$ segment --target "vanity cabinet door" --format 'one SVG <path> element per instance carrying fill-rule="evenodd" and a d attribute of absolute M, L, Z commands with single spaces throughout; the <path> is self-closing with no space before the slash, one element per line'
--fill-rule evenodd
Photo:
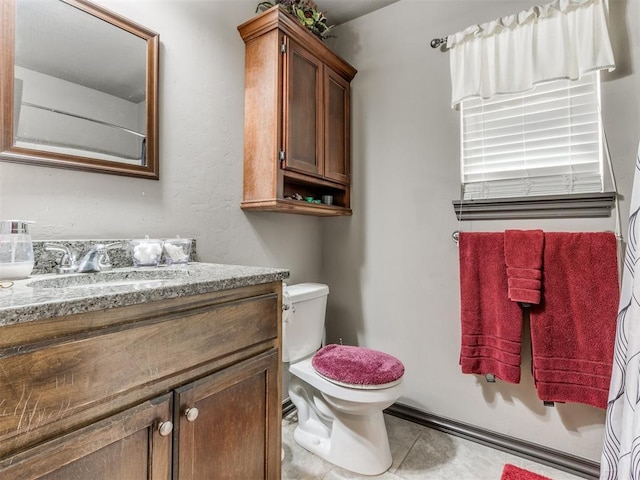
<path fill-rule="evenodd" d="M 321 175 L 323 171 L 322 118 L 322 62 L 290 38 L 284 37 L 286 47 L 284 109 L 285 135 L 284 139 L 285 161 L 286 168 L 312 174 Z"/>
<path fill-rule="evenodd" d="M 31 449 L 0 461 L 0 478 L 15 480 L 111 480 L 117 479 L 136 480 L 171 480 L 171 458 L 172 438 L 171 434 L 172 394 L 167 394 L 159 398 L 139 405 L 71 433 L 56 438 Z"/>
<path fill-rule="evenodd" d="M 277 350 L 272 350 L 254 358 L 242 362 L 176 390 L 175 419 L 174 478 L 178 480 L 269 479 L 275 480 L 280 478 L 280 445 L 281 405 L 277 389 L 279 362 Z"/>

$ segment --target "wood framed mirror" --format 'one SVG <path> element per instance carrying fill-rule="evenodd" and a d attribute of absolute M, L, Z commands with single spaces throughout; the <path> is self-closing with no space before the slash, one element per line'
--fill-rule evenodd
<path fill-rule="evenodd" d="M 0 0 L 2 15 L 0 26 L 0 160 L 5 161 L 155 179 L 159 179 L 158 152 L 158 72 L 159 34 L 86 0 Z"/>

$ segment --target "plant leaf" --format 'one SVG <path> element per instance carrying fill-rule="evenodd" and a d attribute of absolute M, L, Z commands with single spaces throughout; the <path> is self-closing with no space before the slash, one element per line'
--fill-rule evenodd
<path fill-rule="evenodd" d="M 262 2 L 261 2 L 257 5 L 255 13 L 266 10 L 274 6 L 275 6 L 275 4 L 269 1 L 264 1 Z"/>

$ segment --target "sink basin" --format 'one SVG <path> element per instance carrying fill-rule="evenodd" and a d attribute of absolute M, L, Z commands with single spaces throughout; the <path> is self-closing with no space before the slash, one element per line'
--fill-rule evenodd
<path fill-rule="evenodd" d="M 123 270 L 94 273 L 62 275 L 57 277 L 34 280 L 26 285 L 33 288 L 104 288 L 129 287 L 136 289 L 159 287 L 165 285 L 171 285 L 190 276 L 190 272 L 186 270 L 171 270 L 165 269 L 157 270 Z"/>

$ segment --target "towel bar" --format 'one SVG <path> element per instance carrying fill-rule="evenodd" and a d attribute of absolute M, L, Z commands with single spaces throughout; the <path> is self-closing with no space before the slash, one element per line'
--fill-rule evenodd
<path fill-rule="evenodd" d="M 453 232 L 451 236 L 453 241 L 457 246 L 459 242 L 459 233 L 461 233 L 457 230 Z"/>

